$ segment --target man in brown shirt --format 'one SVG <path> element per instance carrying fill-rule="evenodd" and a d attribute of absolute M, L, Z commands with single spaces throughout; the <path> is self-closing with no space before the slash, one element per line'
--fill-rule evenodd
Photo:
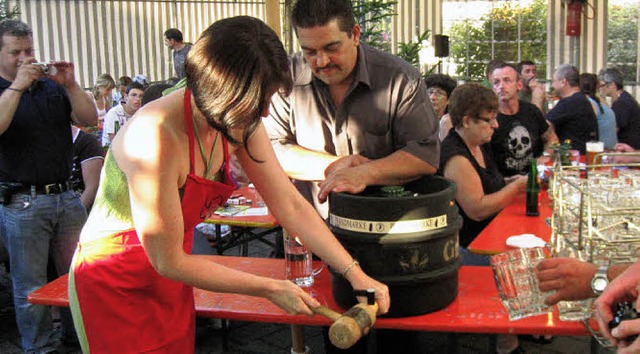
<path fill-rule="evenodd" d="M 426 91 L 426 87 L 417 69 L 396 56 L 375 49 L 360 42 L 360 27 L 355 22 L 349 0 L 299 0 L 293 9 L 292 20 L 302 51 L 293 56 L 291 62 L 294 84 L 291 95 L 287 97 L 277 94 L 273 98 L 269 117 L 264 122 L 279 160 L 290 177 L 302 182 L 301 191 L 309 193 L 322 217 L 326 217 L 326 204 L 321 206 L 330 191 L 357 193 L 372 185 L 396 185 L 405 183 L 424 175 L 436 173 L 439 162 L 438 121 Z"/>

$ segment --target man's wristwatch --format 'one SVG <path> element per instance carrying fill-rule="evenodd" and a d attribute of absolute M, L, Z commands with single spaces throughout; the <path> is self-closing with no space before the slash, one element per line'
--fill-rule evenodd
<path fill-rule="evenodd" d="M 608 270 L 609 266 L 608 265 L 604 265 L 599 267 L 593 278 L 591 282 L 591 288 L 595 295 L 598 296 L 602 294 L 609 282 L 607 275 Z"/>

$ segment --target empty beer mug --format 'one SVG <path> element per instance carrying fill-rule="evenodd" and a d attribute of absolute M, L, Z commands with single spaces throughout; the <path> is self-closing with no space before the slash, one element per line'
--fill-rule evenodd
<path fill-rule="evenodd" d="M 539 290 L 537 277 L 535 273 L 535 267 L 545 256 L 543 248 L 539 247 L 537 248 L 517 249 L 499 254 L 491 257 L 491 265 L 494 273 L 494 277 L 501 300 L 508 313 L 510 320 L 514 320 L 522 318 L 546 313 L 550 311 L 550 307 L 544 304 L 544 300 L 550 293 L 544 293 Z"/>
<path fill-rule="evenodd" d="M 298 238 L 283 232 L 285 257 L 285 265 L 286 279 L 291 281 L 301 287 L 308 287 L 314 284 L 314 277 L 322 270 L 323 265 L 314 270 L 312 263 L 312 253 L 302 244 Z"/>

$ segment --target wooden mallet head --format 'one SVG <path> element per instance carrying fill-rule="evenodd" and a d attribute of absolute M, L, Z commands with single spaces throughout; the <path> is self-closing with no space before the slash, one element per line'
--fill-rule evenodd
<path fill-rule="evenodd" d="M 372 305 L 362 304 L 358 304 L 354 306 L 347 311 L 330 326 L 329 333 L 329 338 L 332 344 L 341 349 L 347 349 L 354 345 L 361 338 L 368 333 L 373 326 L 375 322 L 379 304 L 375 303 Z"/>

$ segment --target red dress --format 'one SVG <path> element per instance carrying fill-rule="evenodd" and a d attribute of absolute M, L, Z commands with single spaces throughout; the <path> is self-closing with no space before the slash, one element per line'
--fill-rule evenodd
<path fill-rule="evenodd" d="M 84 353 L 193 353 L 195 341 L 195 311 L 192 287 L 163 277 L 153 268 L 137 236 L 134 228 L 78 245 L 70 273 L 69 292 L 76 328 Z M 187 178 L 181 203 L 184 222 L 184 252 L 191 253 L 194 227 L 227 200 L 236 187 L 230 174 L 228 145 L 227 141 L 223 139 L 224 161 L 222 169 L 223 183 L 210 180 L 194 175 L 194 133 L 190 101 L 190 92 L 186 89 L 184 98 L 185 116 L 190 148 L 190 172 Z"/>

